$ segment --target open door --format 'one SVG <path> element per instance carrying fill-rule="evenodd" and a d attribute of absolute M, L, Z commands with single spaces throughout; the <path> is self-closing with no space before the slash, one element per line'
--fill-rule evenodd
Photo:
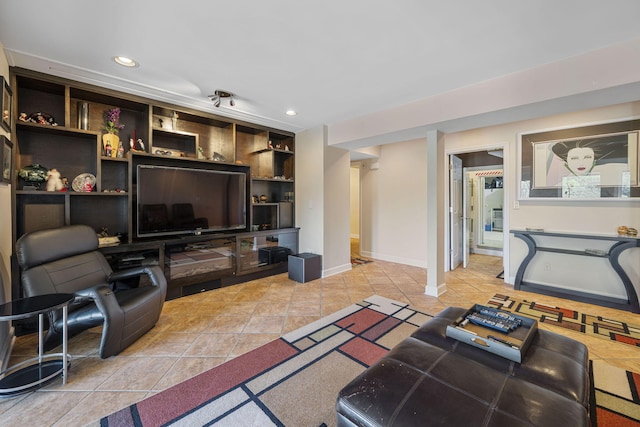
<path fill-rule="evenodd" d="M 457 266 L 461 264 L 464 251 L 463 248 L 464 235 L 463 206 L 463 181 L 462 160 L 458 156 L 452 155 L 450 157 L 450 205 L 449 209 L 450 213 L 451 235 L 450 248 L 451 248 L 450 261 L 450 269 L 454 270 Z"/>

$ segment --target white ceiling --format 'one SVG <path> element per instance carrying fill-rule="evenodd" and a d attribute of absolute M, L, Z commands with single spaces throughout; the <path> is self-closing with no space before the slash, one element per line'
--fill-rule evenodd
<path fill-rule="evenodd" d="M 378 111 L 401 106 L 484 81 L 550 64 L 640 37 L 640 1 L 636 0 L 483 0 L 340 0 L 311 1 L 299 0 L 244 1 L 166 0 L 112 0 L 99 2 L 76 0 L 31 0 L 25 3 L 0 1 L 0 41 L 4 46 L 9 64 L 137 94 L 156 99 L 295 132 L 325 124 L 329 126 Z M 206 96 L 220 88 L 237 94 L 235 109 L 224 105 L 216 110 Z M 117 54 L 137 59 L 139 67 L 128 70 L 112 61 Z M 295 118 L 284 115 L 287 108 L 299 111 Z"/>

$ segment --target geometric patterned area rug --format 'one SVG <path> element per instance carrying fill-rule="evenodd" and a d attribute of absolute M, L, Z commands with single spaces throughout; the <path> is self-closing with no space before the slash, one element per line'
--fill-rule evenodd
<path fill-rule="evenodd" d="M 515 299 L 505 295 L 496 294 L 489 300 L 488 305 L 536 319 L 540 322 L 557 326 L 567 329 L 635 346 L 640 347 L 640 326 L 635 325 L 599 316 L 581 313 L 575 310 L 545 305 L 530 301 Z"/>
<path fill-rule="evenodd" d="M 597 407 L 592 406 L 591 420 L 597 419 L 597 423 L 592 423 L 593 427 L 627 427 L 640 425 L 640 399 L 639 395 L 640 385 L 640 375 L 618 368 L 597 360 L 591 361 L 592 381 L 595 385 L 592 396 L 592 401 L 597 401 Z"/>
<path fill-rule="evenodd" d="M 103 418 L 92 425 L 105 427 L 148 426 L 292 426 L 330 427 L 336 425 L 335 405 L 338 392 L 350 381 L 432 317 L 403 303 L 374 295 L 357 304 L 352 305 L 216 367 Z M 639 376 L 600 362 L 593 362 L 592 423 L 594 427 L 616 427 L 640 426 L 640 409 L 638 394 Z"/>
<path fill-rule="evenodd" d="M 358 304 L 352 305 L 225 363 L 104 418 L 100 422 L 100 426 L 199 426 L 203 425 L 232 426 L 335 426 L 335 404 L 338 393 L 346 384 L 432 317 L 403 304 L 380 296 L 372 296 Z"/>

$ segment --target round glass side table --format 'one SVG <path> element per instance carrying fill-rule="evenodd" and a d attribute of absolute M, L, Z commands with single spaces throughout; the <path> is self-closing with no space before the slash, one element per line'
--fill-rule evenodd
<path fill-rule="evenodd" d="M 10 321 L 30 318 L 38 316 L 38 332 L 39 336 L 38 349 L 38 356 L 12 366 L 0 373 L 0 397 L 10 397 L 31 391 L 62 375 L 63 384 L 66 384 L 69 359 L 67 352 L 67 307 L 74 299 L 74 294 L 47 294 L 19 299 L 0 305 L 0 321 Z M 43 315 L 49 312 L 61 308 L 63 314 L 62 353 L 57 353 L 44 355 L 43 346 L 43 330 L 44 324 Z"/>

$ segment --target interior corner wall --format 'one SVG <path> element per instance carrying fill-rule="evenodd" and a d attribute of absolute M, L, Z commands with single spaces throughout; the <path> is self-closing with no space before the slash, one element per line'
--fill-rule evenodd
<path fill-rule="evenodd" d="M 426 268 L 427 252 L 427 195 L 426 186 L 427 182 L 426 167 L 427 146 L 426 139 L 409 141 L 380 146 L 380 157 L 373 162 L 369 161 L 361 170 L 361 215 L 360 240 L 362 256 Z"/>
<path fill-rule="evenodd" d="M 317 254 L 324 254 L 324 224 L 323 220 L 324 210 L 324 184 L 323 177 L 324 169 L 323 160 L 326 141 L 326 128 L 322 126 L 301 132 L 296 135 L 295 184 L 295 225 L 300 228 L 299 237 L 299 252 L 309 252 Z"/>
<path fill-rule="evenodd" d="M 349 151 L 341 148 L 331 147 L 327 145 L 324 150 L 324 239 L 323 274 L 327 276 L 346 271 L 351 269 L 350 250 L 350 156 Z"/>
<path fill-rule="evenodd" d="M 322 126 L 296 134 L 295 192 L 296 204 L 295 210 L 296 226 L 300 228 L 299 239 L 299 251 L 313 253 L 322 255 L 323 276 L 334 274 L 351 269 L 349 232 L 350 210 L 349 196 L 350 166 L 349 152 L 343 149 L 327 146 L 327 126 Z"/>

